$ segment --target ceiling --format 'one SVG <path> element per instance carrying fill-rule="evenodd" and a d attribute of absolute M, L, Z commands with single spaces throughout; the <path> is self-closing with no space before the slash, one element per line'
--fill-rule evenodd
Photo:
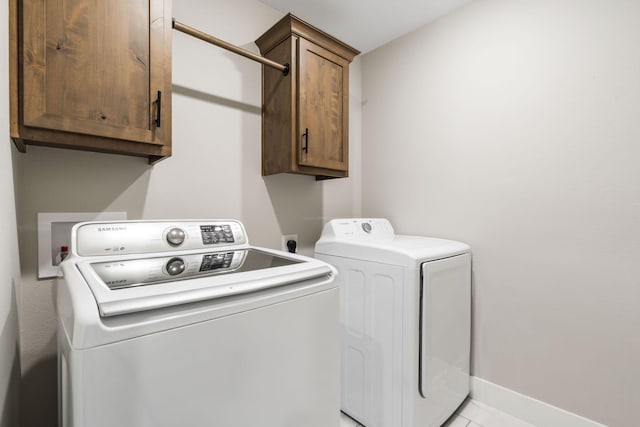
<path fill-rule="evenodd" d="M 264 3 L 284 13 L 291 13 L 343 41 L 364 53 L 374 49 L 398 37 L 408 33 L 444 15 L 470 1 L 471 0 L 398 0 L 394 1 L 386 0 L 260 0 Z"/>

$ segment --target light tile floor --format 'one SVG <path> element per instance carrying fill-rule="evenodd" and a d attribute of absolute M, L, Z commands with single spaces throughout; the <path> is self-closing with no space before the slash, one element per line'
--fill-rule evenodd
<path fill-rule="evenodd" d="M 532 425 L 496 409 L 471 399 L 467 399 L 450 419 L 445 423 L 443 427 L 536 427 Z M 361 425 L 357 423 L 342 413 L 340 427 L 360 427 Z"/>

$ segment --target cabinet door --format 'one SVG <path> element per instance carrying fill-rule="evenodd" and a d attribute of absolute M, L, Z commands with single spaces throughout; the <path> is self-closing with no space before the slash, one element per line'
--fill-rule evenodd
<path fill-rule="evenodd" d="M 299 165 L 342 171 L 347 171 L 348 165 L 348 61 L 317 45 L 300 37 L 298 47 L 299 77 L 299 138 L 298 161 Z"/>
<path fill-rule="evenodd" d="M 164 33 L 162 19 L 165 12 L 163 0 L 57 0 L 37 1 L 27 0 L 22 2 L 23 11 L 23 117 L 25 126 L 63 131 L 152 144 L 163 144 L 163 136 L 155 121 L 158 107 L 158 93 L 166 87 L 163 72 Z"/>

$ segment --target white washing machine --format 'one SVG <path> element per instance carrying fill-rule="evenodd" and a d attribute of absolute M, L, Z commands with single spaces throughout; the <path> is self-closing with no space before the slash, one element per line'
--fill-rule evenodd
<path fill-rule="evenodd" d="M 342 330 L 341 365 L 341 410 L 366 427 L 439 427 L 464 400 L 469 393 L 471 269 L 470 247 L 463 243 L 442 239 L 397 235 L 387 219 L 336 219 L 327 223 L 315 248 L 315 257 L 334 265 L 339 270 L 340 306 L 340 319 Z"/>
<path fill-rule="evenodd" d="M 338 292 L 334 281 L 335 270 L 326 263 L 306 257 L 250 246 L 242 223 L 235 221 L 131 221 L 77 224 L 72 231 L 71 256 L 62 263 L 63 276 L 58 283 L 58 316 L 60 423 L 61 427 L 257 427 L 339 426 L 339 347 Z"/>

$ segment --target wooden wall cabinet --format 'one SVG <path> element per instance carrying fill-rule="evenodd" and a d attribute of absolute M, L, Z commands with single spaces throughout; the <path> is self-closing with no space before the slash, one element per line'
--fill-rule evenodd
<path fill-rule="evenodd" d="M 20 150 L 24 152 L 26 144 L 42 145 L 147 157 L 152 162 L 171 155 L 171 0 L 134 0 L 112 1 L 80 0 L 10 0 L 10 60 L 11 136 Z"/>
<path fill-rule="evenodd" d="M 349 62 L 360 52 L 294 16 L 289 14 L 277 23 L 256 41 L 262 55 L 282 64 L 289 64 L 290 69 L 287 75 L 277 70 L 263 66 L 262 97 L 262 175 L 268 175 L 286 172 L 313 175 L 319 179 L 343 177 L 348 176 L 349 73 Z"/>

